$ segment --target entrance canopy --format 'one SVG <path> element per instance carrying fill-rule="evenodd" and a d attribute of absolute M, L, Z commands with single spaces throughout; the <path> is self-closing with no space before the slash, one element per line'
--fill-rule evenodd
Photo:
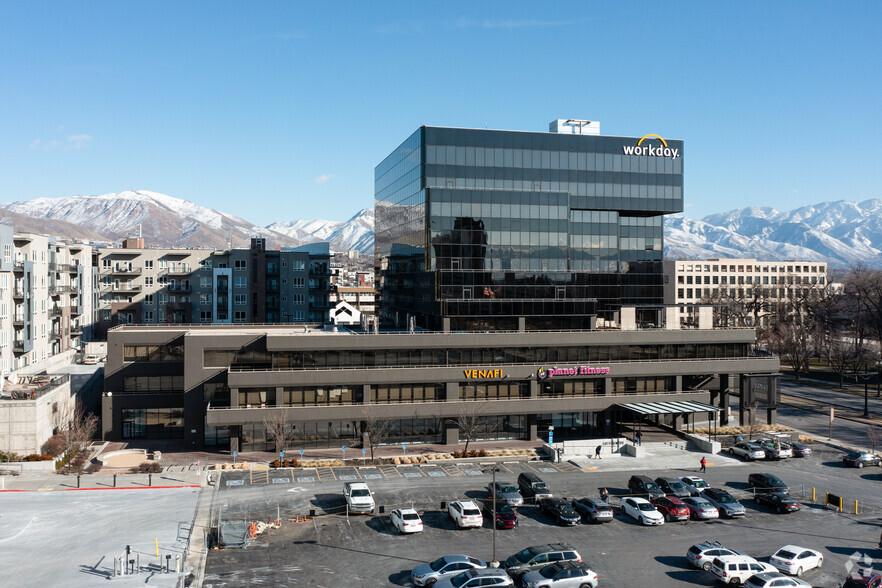
<path fill-rule="evenodd" d="M 679 401 L 677 402 L 663 402 L 641 403 L 615 404 L 617 407 L 629 410 L 640 415 L 676 414 L 691 413 L 719 412 L 723 409 L 711 405 L 695 401 Z"/>

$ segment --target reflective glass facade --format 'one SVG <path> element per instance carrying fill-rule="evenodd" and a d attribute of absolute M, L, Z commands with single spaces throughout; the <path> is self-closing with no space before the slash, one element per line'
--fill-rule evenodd
<path fill-rule="evenodd" d="M 376 265 L 382 319 L 387 326 L 407 327 L 407 316 L 413 315 L 417 326 L 440 331 L 446 317 L 452 330 L 483 330 L 518 329 L 521 316 L 527 329 L 577 329 L 589 327 L 592 314 L 611 319 L 622 305 L 649 307 L 663 303 L 662 215 L 683 211 L 683 141 L 666 140 L 668 151 L 677 150 L 677 156 L 625 155 L 640 143 L 656 152 L 662 144 L 659 139 L 421 127 L 375 169 Z"/>

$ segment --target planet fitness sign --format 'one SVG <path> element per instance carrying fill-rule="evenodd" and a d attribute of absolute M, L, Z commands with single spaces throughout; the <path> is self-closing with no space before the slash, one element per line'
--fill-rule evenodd
<path fill-rule="evenodd" d="M 560 368 L 556 367 L 548 368 L 539 368 L 537 375 L 540 380 L 548 378 L 568 376 L 593 375 L 603 375 L 610 374 L 610 367 L 595 367 L 587 366 L 577 366 L 570 368 Z"/>

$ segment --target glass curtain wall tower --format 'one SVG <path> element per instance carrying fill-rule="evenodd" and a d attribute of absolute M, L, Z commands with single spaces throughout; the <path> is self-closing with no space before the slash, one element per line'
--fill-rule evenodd
<path fill-rule="evenodd" d="M 411 326 L 435 330 L 526 330 L 594 328 L 597 318 L 615 320 L 622 305 L 638 307 L 638 321 L 658 324 L 663 297 L 663 215 L 683 211 L 683 142 L 650 135 L 632 138 L 558 132 L 547 133 L 429 127 L 421 127 L 375 168 L 376 245 L 375 262 L 383 326 L 402 328 Z"/>

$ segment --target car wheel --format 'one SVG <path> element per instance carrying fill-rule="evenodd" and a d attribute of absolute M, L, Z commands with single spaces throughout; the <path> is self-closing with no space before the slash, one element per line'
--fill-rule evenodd
<path fill-rule="evenodd" d="M 782 513 L 782 507 L 778 506 L 776 509 L 777 513 L 780 514 Z"/>
<path fill-rule="evenodd" d="M 857 466 L 859 469 L 863 468 L 863 464 L 862 462 L 858 462 Z"/>
<path fill-rule="evenodd" d="M 795 574 L 798 578 L 799 577 L 802 575 L 803 571 L 802 567 L 798 567 L 795 573 Z"/>
<path fill-rule="evenodd" d="M 734 456 L 735 455 L 735 451 L 732 449 L 729 450 L 730 455 Z"/>
<path fill-rule="evenodd" d="M 735 577 L 734 577 L 730 579 L 729 583 L 733 585 L 740 585 L 741 583 L 739 578 Z"/>
<path fill-rule="evenodd" d="M 821 568 L 823 564 L 823 558 L 819 558 L 817 565 L 817 568 Z"/>
<path fill-rule="evenodd" d="M 705 571 L 710 571 L 712 563 L 709 561 L 703 563 L 702 568 Z"/>
<path fill-rule="evenodd" d="M 427 579 L 425 586 L 429 588 L 430 588 L 436 584 L 437 580 L 435 579 L 429 579 L 428 581 Z"/>

